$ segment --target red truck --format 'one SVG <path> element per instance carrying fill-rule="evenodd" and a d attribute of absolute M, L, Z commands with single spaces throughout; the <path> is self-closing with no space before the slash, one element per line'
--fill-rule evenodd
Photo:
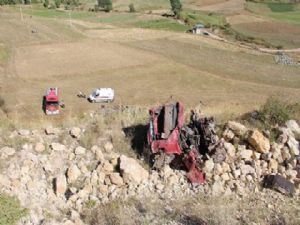
<path fill-rule="evenodd" d="M 44 111 L 46 115 L 54 115 L 59 114 L 60 107 L 59 98 L 59 91 L 57 87 L 53 87 L 55 88 L 48 88 L 46 91 L 44 96 L 43 97 L 43 111 Z"/>
<path fill-rule="evenodd" d="M 217 137 L 213 125 L 214 123 L 212 118 L 202 117 L 204 118 L 198 118 L 196 114 L 192 111 L 190 124 L 184 124 L 184 108 L 182 102 L 174 102 L 156 107 L 149 110 L 150 118 L 147 138 L 151 150 L 153 167 L 157 169 L 161 168 L 166 164 L 176 164 L 176 167 L 182 163 L 187 171 L 187 176 L 190 182 L 193 183 L 203 184 L 205 181 L 205 175 L 201 170 L 202 159 L 205 154 L 210 152 L 213 147 L 217 142 Z"/>

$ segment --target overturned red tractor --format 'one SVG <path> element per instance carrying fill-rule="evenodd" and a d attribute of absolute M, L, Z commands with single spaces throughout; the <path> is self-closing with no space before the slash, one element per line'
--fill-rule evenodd
<path fill-rule="evenodd" d="M 162 168 L 166 163 L 177 167 L 184 167 L 187 171 L 187 176 L 190 182 L 202 184 L 205 182 L 205 175 L 201 170 L 201 164 L 206 154 L 211 152 L 218 142 L 218 138 L 215 132 L 213 118 L 201 117 L 192 110 L 189 124 L 184 125 L 184 108 L 182 103 L 176 102 L 177 103 L 167 104 L 154 108 L 149 111 L 150 117 L 149 127 L 147 136 L 151 151 L 153 162 L 153 167 L 157 169 Z"/>

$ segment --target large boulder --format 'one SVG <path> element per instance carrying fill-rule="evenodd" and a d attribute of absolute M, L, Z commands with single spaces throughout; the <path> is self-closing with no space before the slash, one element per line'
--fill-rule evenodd
<path fill-rule="evenodd" d="M 228 121 L 227 126 L 230 130 L 232 130 L 235 135 L 242 136 L 246 134 L 247 130 L 247 129 L 244 125 L 234 121 Z"/>
<path fill-rule="evenodd" d="M 267 138 L 260 132 L 256 129 L 252 131 L 251 132 L 248 138 L 249 143 L 253 146 L 255 150 L 261 153 L 268 153 L 270 150 L 270 142 L 268 138 Z"/>
<path fill-rule="evenodd" d="M 143 168 L 135 159 L 127 157 L 123 155 L 121 155 L 120 160 L 120 170 L 125 183 L 133 182 L 138 183 L 140 183 L 148 179 L 149 174 L 148 171 Z"/>

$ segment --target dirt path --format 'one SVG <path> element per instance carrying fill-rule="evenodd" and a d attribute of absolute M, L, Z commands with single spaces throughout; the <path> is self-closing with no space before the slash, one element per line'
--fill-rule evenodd
<path fill-rule="evenodd" d="M 259 48 L 258 47 L 259 51 L 267 53 L 275 53 L 281 51 L 279 52 L 294 53 L 300 53 L 300 48 L 292 49 L 279 49 L 281 50 L 275 49 Z"/>

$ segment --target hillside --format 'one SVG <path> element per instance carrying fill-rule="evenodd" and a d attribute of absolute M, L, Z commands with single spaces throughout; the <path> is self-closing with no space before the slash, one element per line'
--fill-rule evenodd
<path fill-rule="evenodd" d="M 300 167 L 300 54 L 300 3 L 292 3 L 269 1 L 219 0 L 181 0 L 182 10 L 178 17 L 174 17 L 168 0 L 113 0 L 113 11 L 103 12 L 92 0 L 63 1 L 57 9 L 55 4 L 60 2 L 50 0 L 48 9 L 39 1 L 26 5 L 21 4 L 3 5 L 0 1 L 0 225 L 127 225 L 131 224 L 176 225 L 233 225 L 241 224 L 282 225 L 299 225 Z M 58 87 L 60 99 L 64 106 L 59 115 L 47 116 L 42 109 L 44 92 L 48 87 Z M 94 89 L 101 87 L 112 87 L 116 96 L 113 102 L 97 104 L 78 97 L 79 92 L 89 95 Z M 175 131 L 177 136 L 169 141 L 182 150 L 174 159 L 164 152 L 163 144 L 152 144 L 151 148 L 157 147 L 159 152 L 150 152 L 149 142 L 168 140 L 166 133 Z M 191 161 L 196 163 L 204 181 L 201 185 L 193 183 L 188 172 Z M 265 180 L 267 176 L 279 176 L 285 187 L 268 187 Z M 185 110 L 181 118 L 178 108 L 163 108 L 159 105 L 178 101 L 182 102 Z M 155 106 L 171 118 L 158 116 L 158 111 L 152 114 L 153 124 L 149 126 L 149 109 Z M 199 35 L 193 34 L 190 30 L 196 23 L 204 26 Z M 153 169 L 154 160 L 162 162 L 161 168 Z M 173 128 L 161 130 L 171 120 Z M 134 12 L 129 12 L 129 3 L 134 5 Z M 205 114 L 216 119 L 203 118 Z M 179 117 L 186 126 L 180 126 Z M 172 164 L 165 165 L 172 158 Z"/>
<path fill-rule="evenodd" d="M 115 104 L 136 105 L 150 106 L 157 102 L 164 102 L 172 95 L 174 99 L 179 99 L 189 106 L 197 105 L 201 99 L 207 106 L 207 111 L 217 115 L 223 114 L 240 113 L 259 106 L 267 97 L 273 94 L 280 94 L 292 101 L 296 101 L 299 96 L 300 79 L 299 74 L 299 67 L 285 67 L 274 63 L 273 55 L 262 53 L 236 45 L 180 32 L 139 28 L 134 25 L 137 21 L 150 23 L 156 20 L 158 16 L 137 13 L 133 14 L 123 13 L 98 14 L 85 12 L 73 12 L 70 19 L 67 12 L 49 11 L 29 6 L 24 8 L 23 20 L 21 20 L 18 8 L 1 8 L 1 28 L 0 39 L 2 44 L 1 83 L 1 95 L 5 100 L 7 109 L 10 115 L 23 116 L 29 119 L 34 115 L 42 119 L 41 98 L 46 87 L 50 85 L 60 87 L 62 98 L 66 104 L 65 115 L 97 108 L 98 107 L 75 97 L 79 90 L 89 94 L 97 86 L 107 86 L 115 88 L 117 94 Z M 34 29 L 38 33 L 31 33 Z"/>

